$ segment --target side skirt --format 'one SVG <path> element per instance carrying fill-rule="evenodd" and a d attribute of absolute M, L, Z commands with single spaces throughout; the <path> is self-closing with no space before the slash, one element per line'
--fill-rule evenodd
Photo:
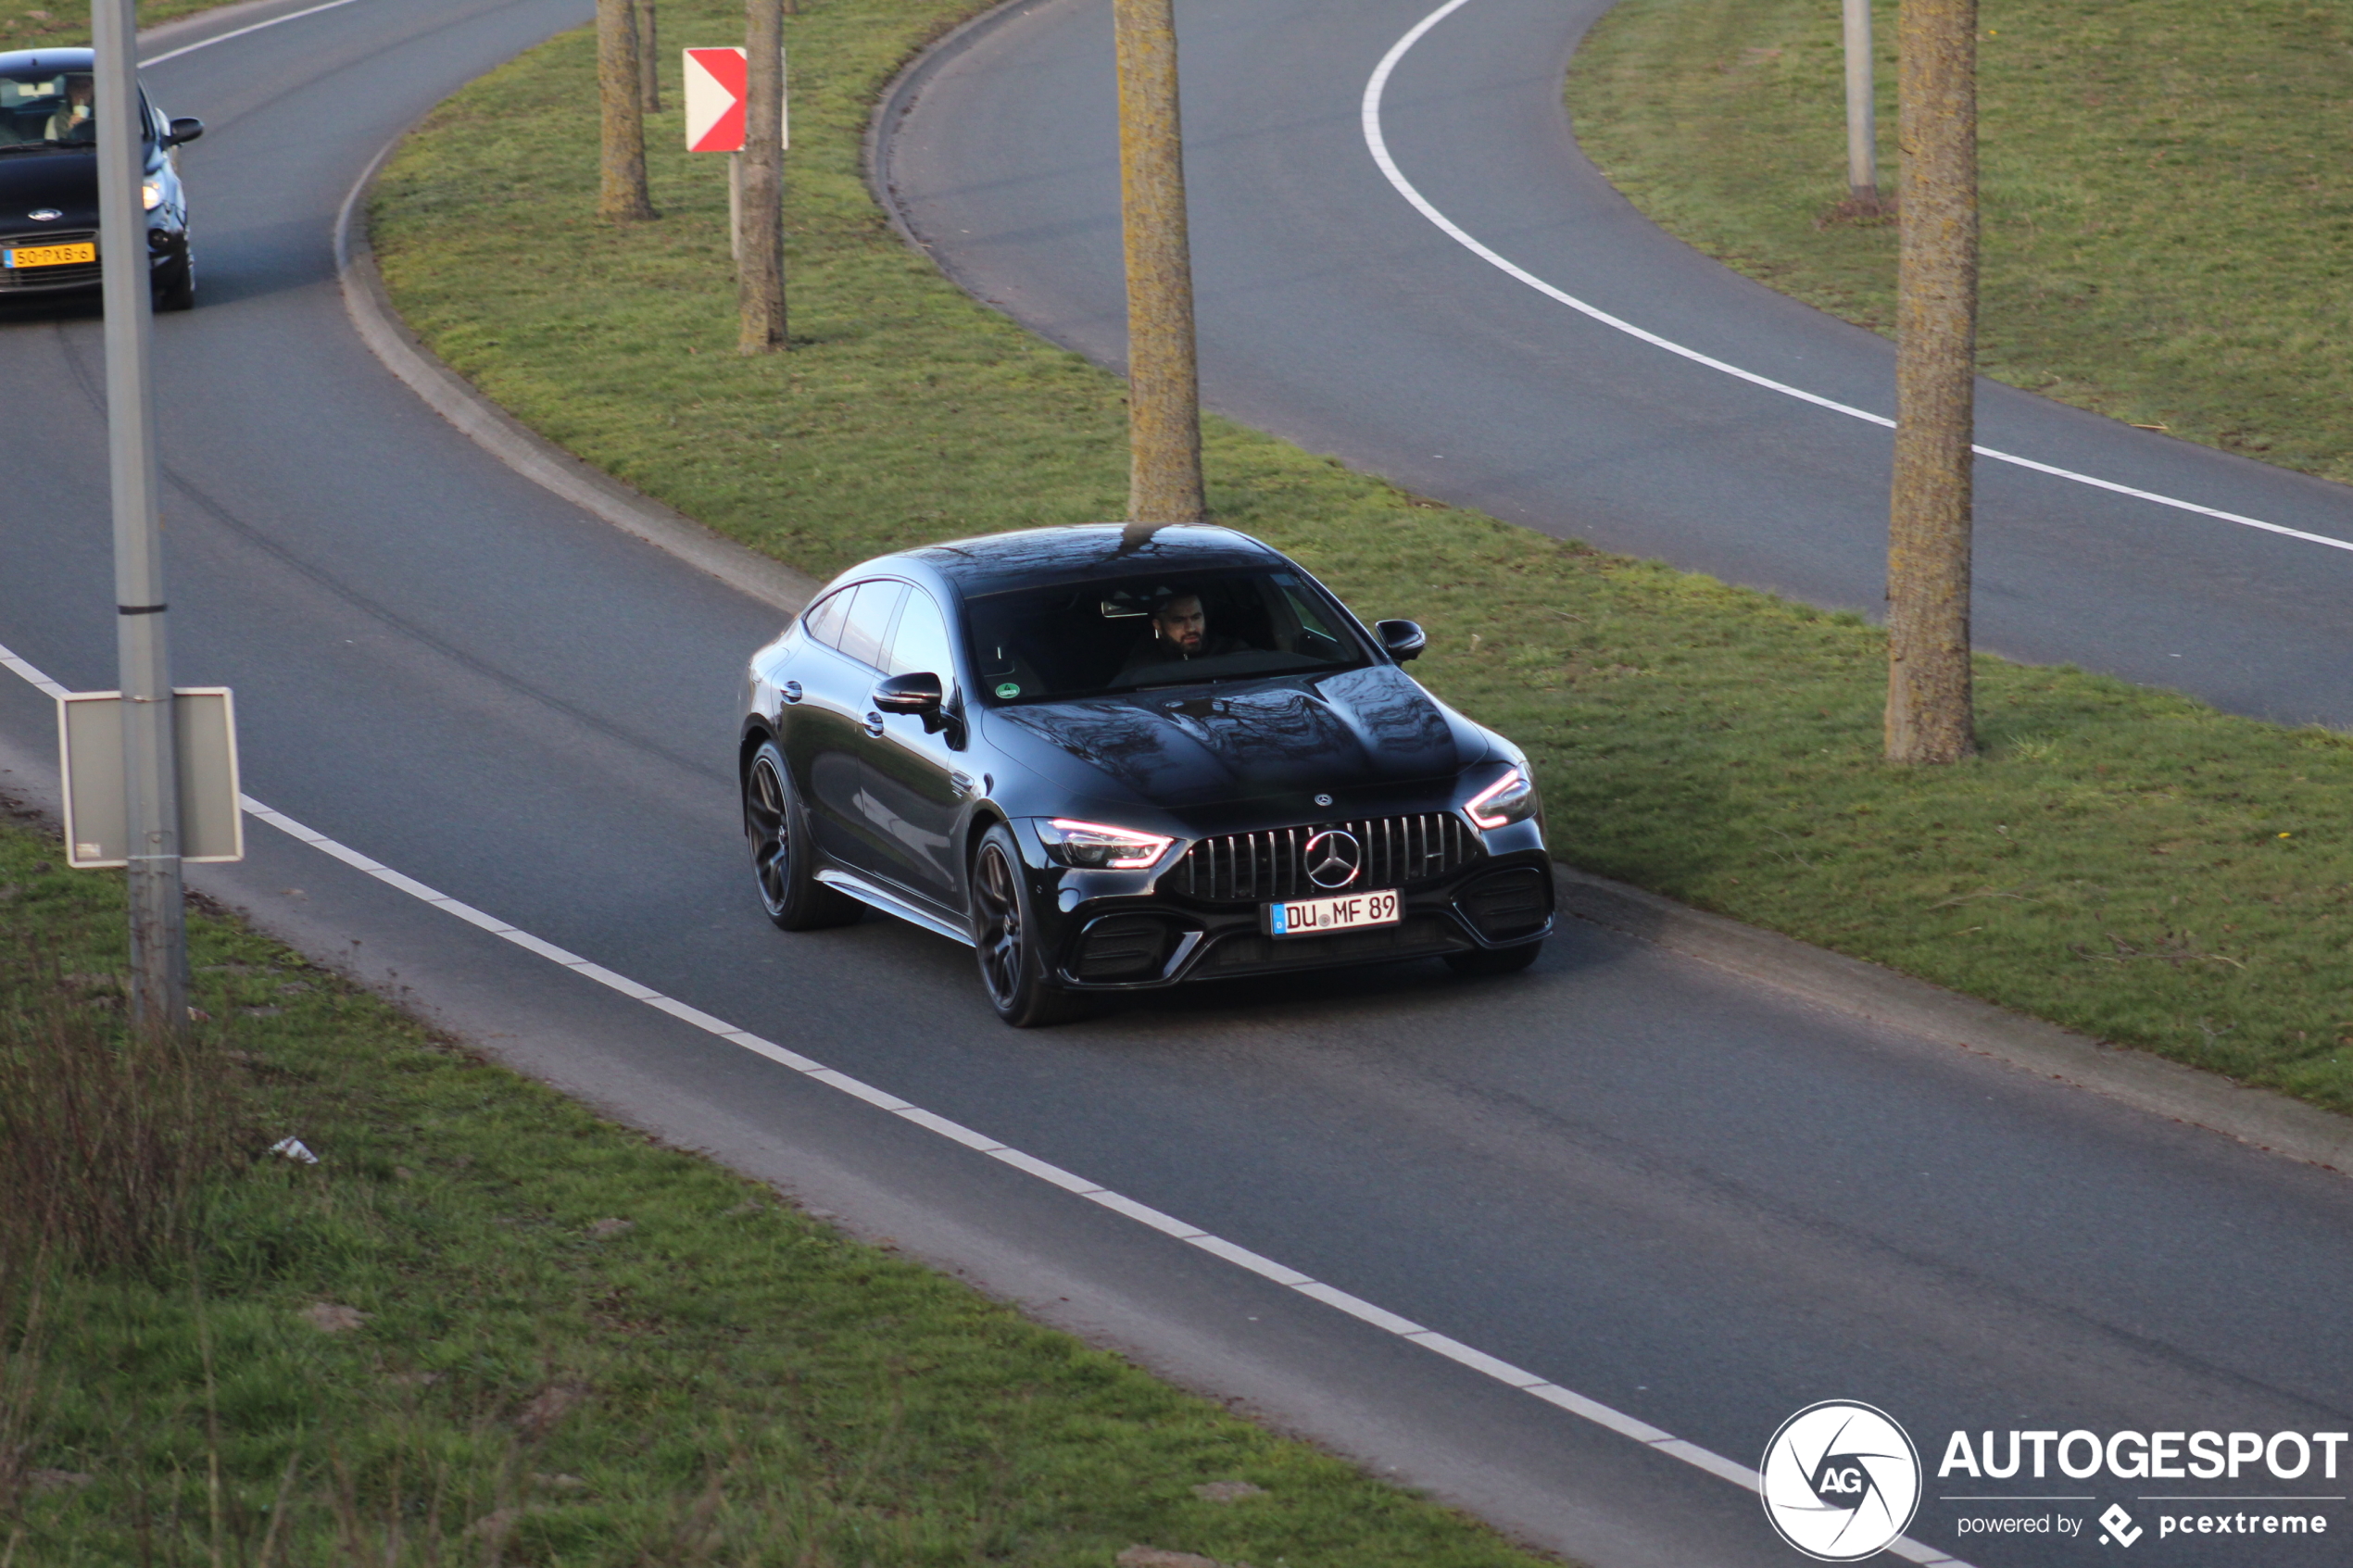
<path fill-rule="evenodd" d="M 975 945 L 970 933 L 890 892 L 851 873 L 828 867 L 814 872 L 815 880 L 873 908 L 970 947 Z"/>

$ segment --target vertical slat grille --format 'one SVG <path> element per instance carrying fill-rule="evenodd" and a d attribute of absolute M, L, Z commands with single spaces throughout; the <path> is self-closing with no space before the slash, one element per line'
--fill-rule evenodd
<path fill-rule="evenodd" d="M 1364 852 L 1363 871 L 1349 888 L 1401 887 L 1453 873 L 1484 855 L 1469 827 L 1449 811 L 1406 816 L 1360 820 L 1214 837 L 1198 841 L 1163 879 L 1170 893 L 1214 902 L 1251 902 L 1305 897 L 1343 890 L 1317 888 L 1306 874 L 1306 845 L 1326 827 L 1353 834 Z"/>

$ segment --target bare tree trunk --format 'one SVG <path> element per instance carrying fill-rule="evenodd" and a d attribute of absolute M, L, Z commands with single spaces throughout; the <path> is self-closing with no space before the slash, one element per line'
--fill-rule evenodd
<path fill-rule="evenodd" d="M 1899 17 L 1900 251 L 1897 309 L 1897 407 L 1888 574 L 1890 674 L 1885 738 L 1888 759 L 1909 764 L 1956 762 L 1973 752 L 1970 615 L 1974 340 L 1977 294 L 1978 229 L 1974 75 L 1976 0 L 1903 0 Z"/>
<path fill-rule="evenodd" d="M 598 84 L 601 127 L 599 218 L 612 221 L 645 220 L 655 217 L 648 191 L 639 95 L 639 54 L 633 0 L 597 0 Z"/>
<path fill-rule="evenodd" d="M 661 113 L 656 0 L 636 0 L 635 9 L 640 69 L 640 91 L 639 101 L 641 116 Z"/>
<path fill-rule="evenodd" d="M 1130 520 L 1152 523 L 1198 521 L 1205 515 L 1202 468 L 1196 350 L 1183 172 L 1173 0 L 1114 0 L 1121 132 L 1122 192 L 1127 298 L 1131 459 Z"/>
<path fill-rule="evenodd" d="M 747 0 L 748 62 L 746 138 L 741 158 L 741 245 L 739 260 L 739 352 L 750 355 L 779 351 L 787 346 L 782 218 L 783 51 L 782 30 L 783 0 Z"/>

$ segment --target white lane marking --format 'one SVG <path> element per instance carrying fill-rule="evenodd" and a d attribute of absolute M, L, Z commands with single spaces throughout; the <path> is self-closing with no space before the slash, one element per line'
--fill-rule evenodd
<path fill-rule="evenodd" d="M 197 51 L 259 31 L 356 3 L 356 0 L 327 0 L 325 3 L 252 24 L 196 42 L 140 61 L 141 69 L 150 68 Z"/>
<path fill-rule="evenodd" d="M 1362 133 L 1375 163 L 1398 193 L 1437 228 L 1475 255 L 1523 284 L 1611 328 L 1657 348 L 1765 389 L 1881 427 L 1894 429 L 1892 419 L 1785 383 L 1712 357 L 1644 330 L 1544 281 L 1491 249 L 1445 216 L 1403 173 L 1388 147 L 1381 121 L 1381 104 L 1390 77 L 1405 55 L 1434 27 L 1470 1 L 1448 0 L 1402 36 L 1382 58 L 1367 82 L 1361 102 Z M 2160 506 L 2351 553 L 2353 543 L 2183 500 L 1977 445 L 1976 455 L 2050 476 Z"/>
<path fill-rule="evenodd" d="M 29 662 L 23 659 L 4 645 L 0 645 L 0 664 L 53 699 L 61 698 L 67 695 L 67 690 Z"/>
<path fill-rule="evenodd" d="M 1632 1417 L 1246 1248 L 711 1016 L 424 884 L 246 796 L 240 798 L 245 811 L 289 836 L 385 884 L 624 996 L 955 1143 L 1341 1312 L 1474 1372 L 1754 1492 L 1761 1484 L 1756 1473 Z M 66 690 L 2 644 L 0 664 L 55 699 Z M 1969 1568 L 1956 1560 L 1933 1557 L 1916 1560 Z"/>

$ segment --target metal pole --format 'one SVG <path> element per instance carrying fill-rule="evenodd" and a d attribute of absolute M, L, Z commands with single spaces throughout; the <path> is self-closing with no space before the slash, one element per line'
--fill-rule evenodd
<path fill-rule="evenodd" d="M 740 264 L 743 255 L 742 237 L 743 157 L 739 151 L 728 154 L 729 232 L 732 259 Z"/>
<path fill-rule="evenodd" d="M 186 1022 L 185 940 L 172 689 L 169 663 L 150 356 L 151 300 L 147 233 L 142 193 L 149 147 L 137 80 L 133 0 L 92 0 L 108 438 L 130 853 L 128 872 L 132 1022 L 142 1030 L 178 1031 Z"/>
<path fill-rule="evenodd" d="M 1871 36 L 1871 0 L 1843 0 L 1845 85 L 1850 199 L 1859 206 L 1876 207 L 1879 202 L 1876 174 L 1874 69 Z"/>

